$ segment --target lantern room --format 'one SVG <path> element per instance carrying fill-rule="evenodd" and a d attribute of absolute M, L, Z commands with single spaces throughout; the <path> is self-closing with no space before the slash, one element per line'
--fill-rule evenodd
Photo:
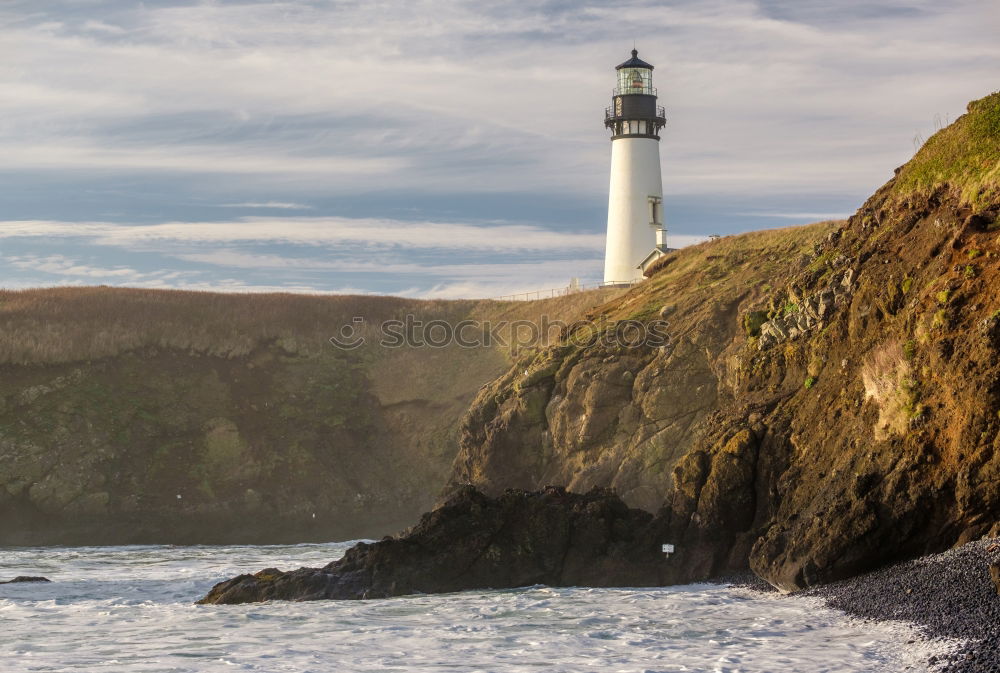
<path fill-rule="evenodd" d="M 637 49 L 631 51 L 632 58 L 617 66 L 618 84 L 614 95 L 642 94 L 649 95 L 657 95 L 652 86 L 652 74 L 653 66 L 639 59 Z"/>
<path fill-rule="evenodd" d="M 665 125 L 665 113 L 662 107 L 657 105 L 657 94 L 652 85 L 652 65 L 638 58 L 638 50 L 632 49 L 631 58 L 616 67 L 617 86 L 614 90 L 612 104 L 605 112 L 605 125 L 611 132 L 612 139 L 624 137 L 646 137 L 658 139 L 660 129 Z"/>

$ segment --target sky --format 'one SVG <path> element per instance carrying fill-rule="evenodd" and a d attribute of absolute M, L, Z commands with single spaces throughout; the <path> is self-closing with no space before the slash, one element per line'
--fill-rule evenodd
<path fill-rule="evenodd" d="M 837 0 L 530 1 L 384 0 L 240 1 L 4 0 L 0 8 L 0 286 L 117 285 L 239 291 L 360 292 L 434 298 L 491 297 L 601 280 L 611 142 L 602 121 L 614 84 L 614 69 L 636 45 L 641 58 L 655 65 L 654 82 L 669 119 L 660 144 L 669 244 L 679 246 L 721 235 L 848 216 L 934 131 L 962 114 L 968 101 L 1000 89 L 1000 5 L 993 0 Z"/>

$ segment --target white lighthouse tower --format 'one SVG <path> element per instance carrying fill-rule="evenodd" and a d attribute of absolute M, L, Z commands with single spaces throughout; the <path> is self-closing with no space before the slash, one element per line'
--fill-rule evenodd
<path fill-rule="evenodd" d="M 662 220 L 662 185 L 659 152 L 659 132 L 666 122 L 663 108 L 658 106 L 656 90 L 652 85 L 653 66 L 639 59 L 637 50 L 633 49 L 629 60 L 617 66 L 617 85 L 613 94 L 613 105 L 606 110 L 605 125 L 611 132 L 612 148 L 604 283 L 631 283 L 642 279 L 644 267 L 666 250 Z"/>

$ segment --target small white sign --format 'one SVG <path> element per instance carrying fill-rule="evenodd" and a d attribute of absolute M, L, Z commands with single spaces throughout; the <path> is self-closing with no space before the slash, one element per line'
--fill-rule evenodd
<path fill-rule="evenodd" d="M 670 554 L 674 553 L 675 549 L 674 545 L 670 544 L 663 544 L 662 547 L 662 552 L 666 554 Z"/>

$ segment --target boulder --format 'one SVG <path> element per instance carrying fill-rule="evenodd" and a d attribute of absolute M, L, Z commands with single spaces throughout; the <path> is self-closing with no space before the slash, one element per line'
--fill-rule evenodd
<path fill-rule="evenodd" d="M 575 494 L 554 486 L 535 493 L 511 489 L 494 499 L 469 486 L 459 489 L 445 504 L 423 516 L 419 524 L 397 537 L 389 537 L 373 544 L 359 543 L 338 560 L 322 568 L 303 568 L 288 572 L 271 568 L 218 583 L 199 604 L 229 604 L 276 600 L 369 599 L 420 593 L 437 593 L 490 588 L 511 588 L 543 584 L 553 586 L 659 586 L 667 583 L 670 560 L 664 557 L 651 513 L 628 507 L 608 489 L 595 489 L 586 494 Z"/>

